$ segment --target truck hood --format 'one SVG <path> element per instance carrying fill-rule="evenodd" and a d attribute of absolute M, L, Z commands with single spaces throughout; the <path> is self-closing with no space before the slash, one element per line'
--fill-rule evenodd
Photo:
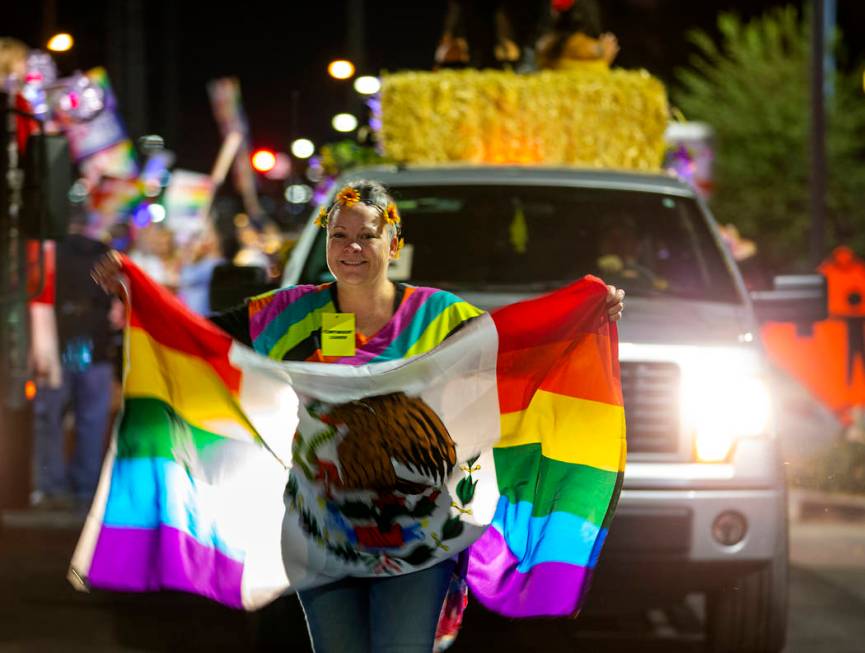
<path fill-rule="evenodd" d="M 756 338 L 755 327 L 745 306 L 741 304 L 729 304 L 657 297 L 648 298 L 627 296 L 625 302 L 625 311 L 619 324 L 619 338 L 620 342 L 673 345 L 737 345 L 742 342 L 744 334 L 750 333 Z M 486 310 L 493 310 L 505 305 L 539 296 L 539 293 L 511 293 L 459 291 L 459 295 L 468 302 Z"/>

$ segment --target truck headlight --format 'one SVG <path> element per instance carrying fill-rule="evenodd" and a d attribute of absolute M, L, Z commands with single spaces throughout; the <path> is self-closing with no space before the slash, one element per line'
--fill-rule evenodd
<path fill-rule="evenodd" d="M 743 376 L 707 367 L 706 371 L 683 380 L 682 398 L 685 423 L 693 431 L 696 457 L 701 462 L 721 462 L 727 458 L 738 438 L 759 436 L 767 432 L 770 425 L 772 407 L 768 387 L 762 379 L 752 376 Z"/>

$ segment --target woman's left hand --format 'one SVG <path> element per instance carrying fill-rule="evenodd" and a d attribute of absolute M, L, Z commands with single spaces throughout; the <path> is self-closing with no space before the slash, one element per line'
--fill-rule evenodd
<path fill-rule="evenodd" d="M 625 291 L 612 285 L 607 285 L 607 291 L 606 303 L 609 319 L 614 322 L 620 320 L 623 312 Z"/>

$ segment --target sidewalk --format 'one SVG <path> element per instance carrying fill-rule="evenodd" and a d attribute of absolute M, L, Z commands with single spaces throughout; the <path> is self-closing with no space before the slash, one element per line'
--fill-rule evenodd
<path fill-rule="evenodd" d="M 865 521 L 865 495 L 857 495 L 825 492 L 800 488 L 791 488 L 788 493 L 789 499 L 789 514 L 791 521 L 805 521 L 817 519 L 831 519 L 845 521 Z"/>

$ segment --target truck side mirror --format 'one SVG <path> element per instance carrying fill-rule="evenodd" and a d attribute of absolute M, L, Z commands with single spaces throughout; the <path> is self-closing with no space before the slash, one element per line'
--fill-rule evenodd
<path fill-rule="evenodd" d="M 826 278 L 819 274 L 806 274 L 804 275 L 781 275 L 774 278 L 774 289 L 770 291 L 751 291 L 751 297 L 757 317 L 760 322 L 794 322 L 798 324 L 810 324 L 828 318 L 828 295 Z"/>

